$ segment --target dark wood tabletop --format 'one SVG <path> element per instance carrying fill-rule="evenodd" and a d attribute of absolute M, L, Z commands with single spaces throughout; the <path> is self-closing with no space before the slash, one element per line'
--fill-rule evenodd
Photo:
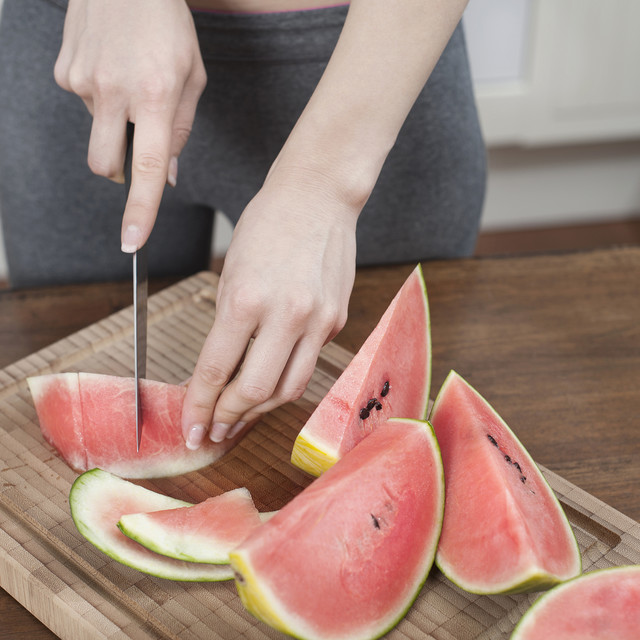
<path fill-rule="evenodd" d="M 451 368 L 459 371 L 494 407 L 522 440 L 535 460 L 637 521 L 640 515 L 640 247 L 633 247 L 574 253 L 429 262 L 423 264 L 429 293 L 433 347 L 433 396 Z M 118 310 L 131 304 L 131 285 L 127 282 L 83 285 L 19 291 L 0 290 L 0 368 L 7 365 Z M 353 352 L 359 348 L 414 265 L 360 269 L 357 274 L 348 323 L 335 342 Z M 0 588 L 0 640 L 49 640 L 57 637 Z M 150 291 L 157 291 L 172 281 L 151 281 Z"/>

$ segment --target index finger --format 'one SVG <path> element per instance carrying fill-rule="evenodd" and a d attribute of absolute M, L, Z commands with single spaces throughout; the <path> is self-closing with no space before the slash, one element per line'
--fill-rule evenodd
<path fill-rule="evenodd" d="M 132 253 L 146 243 L 154 225 L 167 179 L 171 147 L 171 140 L 173 121 L 173 111 L 169 109 L 163 112 L 147 112 L 136 119 L 132 154 L 131 185 L 123 215 L 121 239 L 123 252 Z"/>

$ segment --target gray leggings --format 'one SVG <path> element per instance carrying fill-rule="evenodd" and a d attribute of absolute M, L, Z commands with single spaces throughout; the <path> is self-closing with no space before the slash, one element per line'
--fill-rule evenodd
<path fill-rule="evenodd" d="M 58 88 L 53 79 L 53 67 L 61 41 L 65 2 L 61 0 L 5 0 L 0 30 L 0 207 L 11 285 L 17 287 L 130 278 L 130 257 L 120 253 L 120 230 L 125 188 L 91 174 L 85 161 L 92 119 L 80 99 Z M 207 87 L 200 101 L 192 135 L 181 156 L 177 188 L 166 188 L 158 219 L 149 242 L 149 262 L 151 274 L 186 276 L 208 266 L 214 210 L 222 211 L 234 224 L 258 188 L 316 85 L 337 40 L 347 11 L 346 6 L 280 14 L 228 15 L 201 12 L 194 15 L 208 77 Z M 458 27 L 399 135 L 357 226 L 358 265 L 367 265 L 464 256 L 473 252 L 483 202 L 486 176 L 485 151 L 478 122 L 462 29 Z"/>

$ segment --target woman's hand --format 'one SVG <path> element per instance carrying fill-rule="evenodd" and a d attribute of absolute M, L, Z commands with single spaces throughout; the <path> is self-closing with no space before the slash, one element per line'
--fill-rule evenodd
<path fill-rule="evenodd" d="M 320 350 L 344 325 L 355 273 L 355 228 L 358 211 L 330 196 L 335 190 L 319 175 L 277 169 L 271 172 L 264 186 L 244 211 L 237 225 L 228 251 L 219 285 L 215 322 L 202 350 L 187 391 L 183 412 L 183 433 L 189 447 L 196 448 L 208 432 L 214 442 L 233 436 L 248 422 L 284 403 L 301 397 L 312 375 Z"/>
<path fill-rule="evenodd" d="M 190 134 L 198 101 L 206 83 L 206 75 L 191 14 L 184 0 L 69 0 L 62 45 L 54 70 L 55 78 L 59 86 L 81 97 L 93 117 L 88 153 L 88 164 L 93 172 L 119 182 L 123 181 L 127 121 L 135 123 L 132 166 L 132 183 L 123 218 L 121 243 L 123 251 L 133 252 L 145 243 L 153 227 L 165 184 L 174 184 L 177 177 L 177 159 Z"/>

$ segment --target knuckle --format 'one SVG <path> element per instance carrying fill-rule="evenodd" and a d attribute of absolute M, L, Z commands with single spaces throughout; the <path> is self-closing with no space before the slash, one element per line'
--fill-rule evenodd
<path fill-rule="evenodd" d="M 260 294 L 253 289 L 241 286 L 234 289 L 233 294 L 225 296 L 224 303 L 224 311 L 233 319 L 239 321 L 243 321 L 249 318 L 254 318 L 260 316 L 264 309 L 264 302 Z"/>
<path fill-rule="evenodd" d="M 228 381 L 230 377 L 229 372 L 222 368 L 211 364 L 202 367 L 197 373 L 202 383 L 207 387 L 215 389 L 221 389 Z"/>
<path fill-rule="evenodd" d="M 96 175 L 109 178 L 114 177 L 117 173 L 117 171 L 114 163 L 109 161 L 99 154 L 90 153 L 87 159 L 88 165 L 91 171 Z"/>
<path fill-rule="evenodd" d="M 159 72 L 149 73 L 140 83 L 139 88 L 142 99 L 146 102 L 152 104 L 162 103 L 175 92 L 177 85 L 177 79 L 173 74 L 166 72 Z"/>
<path fill-rule="evenodd" d="M 312 293 L 305 292 L 298 292 L 291 296 L 289 303 L 286 305 L 288 322 L 293 326 L 300 326 L 305 324 L 314 314 L 316 310 L 316 300 Z"/>
<path fill-rule="evenodd" d="M 166 172 L 166 163 L 161 154 L 153 151 L 144 151 L 137 155 L 135 159 L 134 170 L 137 173 L 149 175 L 164 172 Z"/>
<path fill-rule="evenodd" d="M 266 386 L 248 382 L 243 382 L 239 384 L 237 391 L 238 395 L 245 404 L 249 406 L 256 406 L 264 403 L 272 397 L 272 389 L 266 387 Z"/>

